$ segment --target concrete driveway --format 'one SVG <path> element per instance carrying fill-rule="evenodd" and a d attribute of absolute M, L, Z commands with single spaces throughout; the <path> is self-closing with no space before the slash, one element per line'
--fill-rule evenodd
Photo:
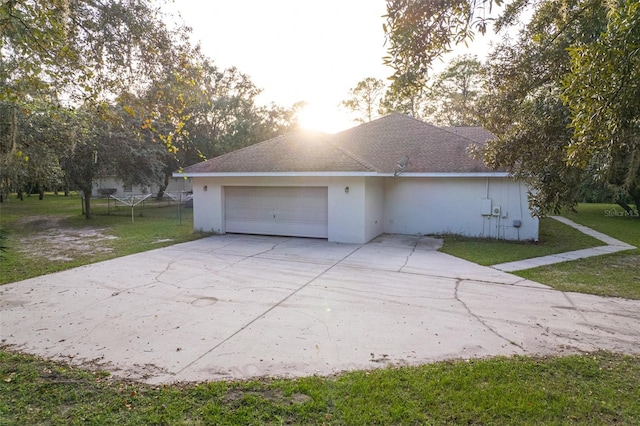
<path fill-rule="evenodd" d="M 0 287 L 0 341 L 11 348 L 54 359 L 110 370 L 115 375 L 155 383 L 247 378 L 266 375 L 292 377 L 395 365 L 417 364 L 446 359 L 519 354 L 560 354 L 604 349 L 640 354 L 640 302 L 561 292 L 488 267 L 483 267 L 435 251 L 440 241 L 427 237 L 385 235 L 365 245 L 336 244 L 322 240 L 253 236 L 227 235 L 212 237 L 36 278 Z"/>

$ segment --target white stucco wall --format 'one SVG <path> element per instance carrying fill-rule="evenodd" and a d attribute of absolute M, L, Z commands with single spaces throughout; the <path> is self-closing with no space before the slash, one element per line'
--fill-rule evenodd
<path fill-rule="evenodd" d="M 538 220 L 529 214 L 526 190 L 519 183 L 507 178 L 482 178 L 354 177 L 306 177 L 292 176 L 286 177 L 193 177 L 194 207 L 194 229 L 208 232 L 225 233 L 224 204 L 224 186 L 326 186 L 328 190 L 328 241 L 347 243 L 364 243 L 383 233 L 412 234 L 435 234 L 452 233 L 471 236 L 519 240 L 538 240 Z M 483 199 L 486 206 L 501 207 L 501 215 L 482 215 Z M 516 219 L 522 223 L 520 227 L 513 226 Z"/>
<path fill-rule="evenodd" d="M 337 242 L 350 243 L 361 243 L 371 240 L 366 236 L 376 232 L 371 228 L 365 233 L 365 214 L 366 186 L 364 177 L 344 177 L 197 177 L 193 177 L 194 229 L 207 232 L 226 233 L 224 215 L 224 186 L 326 186 L 328 190 L 328 240 Z M 382 219 L 382 209 L 378 214 Z M 379 183 L 381 194 L 383 188 Z M 380 231 L 376 236 L 383 231 L 381 226 Z M 348 187 L 348 193 L 344 190 Z"/>
<path fill-rule="evenodd" d="M 365 241 L 368 241 L 376 237 L 384 232 L 384 178 L 368 177 L 365 180 L 365 204 L 364 231 Z"/>
<path fill-rule="evenodd" d="M 520 183 L 507 178 L 385 178 L 385 213 L 384 232 L 404 234 L 436 234 L 451 233 L 470 236 L 520 240 L 538 240 L 538 220 L 530 216 L 526 191 Z M 492 207 L 500 207 L 501 215 L 481 215 L 483 199 L 488 199 Z M 520 227 L 514 226 L 514 220 L 522 221 Z"/>

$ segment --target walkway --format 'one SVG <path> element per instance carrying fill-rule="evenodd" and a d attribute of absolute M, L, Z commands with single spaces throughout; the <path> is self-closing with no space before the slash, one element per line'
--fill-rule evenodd
<path fill-rule="evenodd" d="M 605 243 L 607 245 L 585 249 L 556 254 L 540 257 L 505 263 L 493 265 L 490 267 L 506 272 L 512 272 L 522 270 L 585 258 L 618 252 L 622 251 L 635 249 L 636 247 L 621 241 L 582 225 L 576 223 L 566 218 L 559 216 L 549 216 L 552 218 L 576 229 L 585 234 L 593 237 Z"/>

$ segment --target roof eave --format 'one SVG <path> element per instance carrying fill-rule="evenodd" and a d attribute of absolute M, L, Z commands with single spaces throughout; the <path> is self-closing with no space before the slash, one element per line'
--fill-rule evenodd
<path fill-rule="evenodd" d="M 508 172 L 429 172 L 417 173 L 405 172 L 397 175 L 396 177 L 419 177 L 442 178 L 469 178 L 484 177 L 495 178 L 512 177 Z M 394 174 L 389 174 L 392 176 Z"/>
<path fill-rule="evenodd" d="M 191 178 L 198 177 L 331 177 L 336 176 L 340 177 L 349 176 L 377 176 L 380 174 L 376 172 L 355 172 L 351 171 L 335 172 L 295 172 L 290 172 L 191 172 L 173 173 L 173 177 L 187 177 Z"/>
<path fill-rule="evenodd" d="M 173 177 L 203 178 L 206 177 L 386 177 L 417 178 L 421 177 L 436 178 L 499 178 L 510 177 L 509 172 L 432 172 L 414 173 L 406 172 L 395 175 L 394 173 L 381 173 L 368 171 L 366 172 L 360 171 L 356 172 L 352 171 L 345 171 L 341 172 L 191 172 L 173 173 Z"/>

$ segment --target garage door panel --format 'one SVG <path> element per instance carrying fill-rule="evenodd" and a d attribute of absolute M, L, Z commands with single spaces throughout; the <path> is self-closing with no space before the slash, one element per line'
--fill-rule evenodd
<path fill-rule="evenodd" d="M 225 188 L 225 217 L 226 231 L 232 233 L 243 233 L 300 236 L 326 238 L 328 235 L 328 195 L 327 187 L 252 187 L 232 186 Z"/>

